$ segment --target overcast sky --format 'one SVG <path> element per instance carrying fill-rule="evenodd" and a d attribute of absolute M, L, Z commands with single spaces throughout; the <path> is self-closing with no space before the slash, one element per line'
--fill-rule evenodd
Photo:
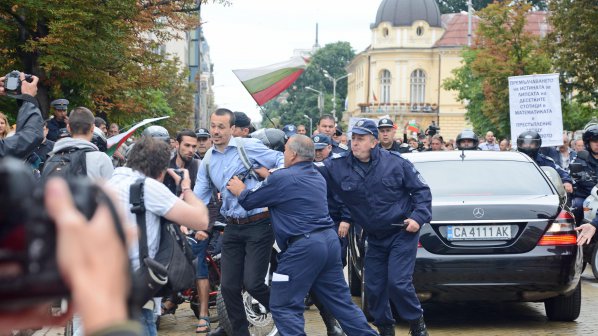
<path fill-rule="evenodd" d="M 210 48 L 211 59 L 214 64 L 214 88 L 217 106 L 248 113 L 252 120 L 262 120 L 256 104 L 232 72 L 235 69 L 254 68 L 284 61 L 292 57 L 294 49 L 310 49 L 315 43 L 315 25 L 319 22 L 319 42 L 321 46 L 339 41 L 348 41 L 356 53 L 365 49 L 370 43 L 370 24 L 375 21 L 377 9 L 382 0 L 305 0 L 301 1 L 279 0 L 233 0 L 233 5 L 226 7 L 212 3 L 202 6 L 202 17 L 205 36 Z"/>

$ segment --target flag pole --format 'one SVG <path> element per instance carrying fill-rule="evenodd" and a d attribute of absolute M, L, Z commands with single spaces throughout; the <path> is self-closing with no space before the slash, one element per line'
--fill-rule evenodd
<path fill-rule="evenodd" d="M 263 115 L 270 121 L 273 126 L 273 127 L 278 128 L 278 124 L 277 126 L 273 121 L 268 115 L 261 105 L 258 104 L 258 106 Z"/>

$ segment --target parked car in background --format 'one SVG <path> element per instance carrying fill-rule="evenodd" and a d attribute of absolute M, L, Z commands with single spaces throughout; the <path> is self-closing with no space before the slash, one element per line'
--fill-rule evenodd
<path fill-rule="evenodd" d="M 414 285 L 421 302 L 506 301 L 544 302 L 547 317 L 551 320 L 573 321 L 580 315 L 581 293 L 582 251 L 577 245 L 574 219 L 566 204 L 566 195 L 556 171 L 547 167 L 539 168 L 527 155 L 516 152 L 467 151 L 448 151 L 404 154 L 416 167 L 430 186 L 433 198 L 433 220 L 421 227 L 420 238 L 414 275 Z M 349 264 L 349 281 L 352 294 L 365 297 L 363 290 L 363 256 L 367 248 L 364 235 L 357 225 L 350 231 Z"/>

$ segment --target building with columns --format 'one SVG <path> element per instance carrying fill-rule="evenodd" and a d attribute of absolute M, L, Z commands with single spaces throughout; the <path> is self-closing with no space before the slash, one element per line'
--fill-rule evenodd
<path fill-rule="evenodd" d="M 359 117 L 376 118 L 387 116 L 394 120 L 399 126 L 398 132 L 402 133 L 402 127 L 414 119 L 424 131 L 433 120 L 441 129 L 441 134 L 447 139 L 454 138 L 462 129 L 470 127 L 465 118 L 465 106 L 457 100 L 457 93 L 445 90 L 442 86 L 443 80 L 452 77 L 452 70 L 461 66 L 461 51 L 468 43 L 468 13 L 441 14 L 435 0 L 383 0 L 378 9 L 375 21 L 370 27 L 371 33 L 371 45 L 356 56 L 346 68 L 351 75 L 348 79 L 347 108 L 343 118 Z M 538 34 L 545 34 L 548 29 L 545 12 L 535 12 L 529 15 L 526 29 Z M 478 17 L 472 16 L 472 32 L 476 29 Z"/>

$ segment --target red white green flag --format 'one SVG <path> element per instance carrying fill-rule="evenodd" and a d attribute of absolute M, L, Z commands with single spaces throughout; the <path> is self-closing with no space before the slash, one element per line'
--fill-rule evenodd
<path fill-rule="evenodd" d="M 415 133 L 419 133 L 419 128 L 415 120 L 411 120 L 408 125 L 407 128 L 407 130 Z"/>
<path fill-rule="evenodd" d="M 302 57 L 295 57 L 287 61 L 258 68 L 233 70 L 233 72 L 251 95 L 258 105 L 262 106 L 267 102 L 279 95 L 283 91 L 289 87 L 305 70 L 307 66 L 307 61 Z"/>
<path fill-rule="evenodd" d="M 107 150 L 106 154 L 111 157 L 112 157 L 115 152 L 138 128 L 150 123 L 160 120 L 165 119 L 170 117 L 169 116 L 162 117 L 147 119 L 145 119 L 131 127 L 130 129 L 123 133 L 114 136 L 107 139 Z"/>

